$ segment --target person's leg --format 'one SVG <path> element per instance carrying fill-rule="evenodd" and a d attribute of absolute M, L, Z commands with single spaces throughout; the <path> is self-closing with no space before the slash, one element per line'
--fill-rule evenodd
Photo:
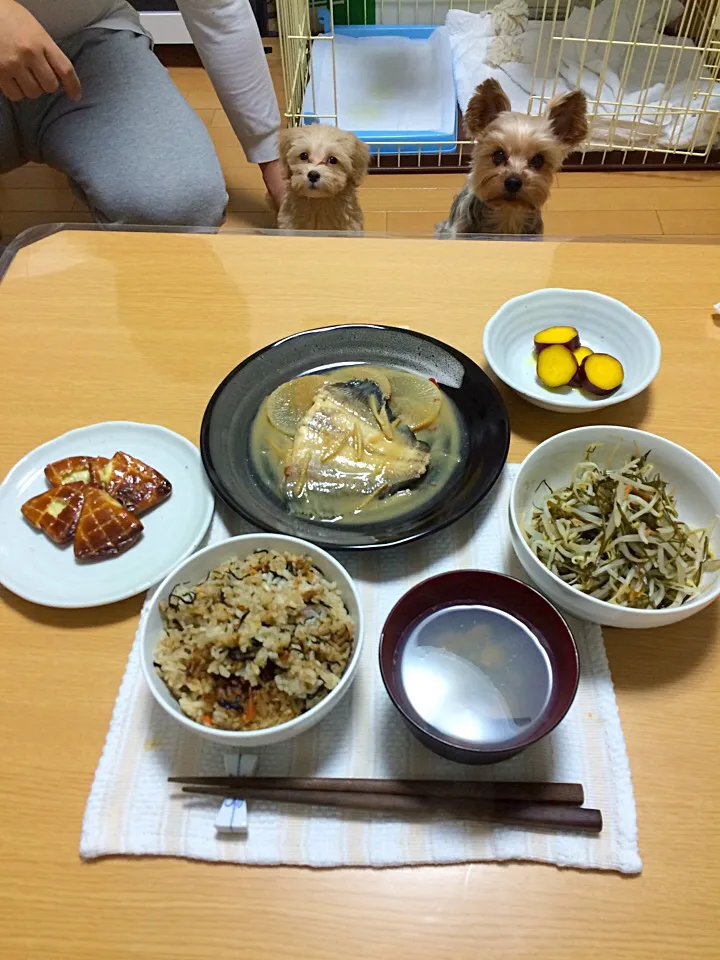
<path fill-rule="evenodd" d="M 35 131 L 37 149 L 42 160 L 67 174 L 76 190 L 85 198 L 98 220 L 108 222 L 181 225 L 219 225 L 224 219 L 227 195 L 219 162 L 206 128 L 176 88 L 169 75 L 152 52 L 147 38 L 130 32 L 87 29 L 61 45 L 73 63 L 82 85 L 83 96 L 76 104 L 61 94 L 48 97 Z"/>
<path fill-rule="evenodd" d="M 22 156 L 19 137 L 12 105 L 9 100 L 0 93 L 0 174 L 6 173 L 26 162 L 26 158 Z"/>

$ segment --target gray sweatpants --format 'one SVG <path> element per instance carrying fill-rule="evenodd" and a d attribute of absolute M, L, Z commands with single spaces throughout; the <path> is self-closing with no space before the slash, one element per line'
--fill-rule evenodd
<path fill-rule="evenodd" d="M 153 53 L 147 37 L 123 30 L 87 29 L 59 44 L 73 63 L 84 91 L 80 102 L 73 102 L 61 92 L 15 103 L 0 95 L 0 174 L 31 160 L 46 163 L 67 175 L 74 190 L 87 202 L 96 218 L 102 222 L 184 225 L 217 225 L 222 222 L 227 202 L 225 183 L 213 144 L 204 126 Z"/>

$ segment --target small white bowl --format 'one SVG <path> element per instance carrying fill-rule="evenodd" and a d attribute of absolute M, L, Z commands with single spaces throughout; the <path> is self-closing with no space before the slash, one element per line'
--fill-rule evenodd
<path fill-rule="evenodd" d="M 292 537 L 273 534 L 250 534 L 235 537 L 202 549 L 175 568 L 158 588 L 151 599 L 140 624 L 142 670 L 153 697 L 163 709 L 186 728 L 203 737 L 232 748 L 252 749 L 288 740 L 308 730 L 326 716 L 337 705 L 348 690 L 358 667 L 362 647 L 364 623 L 359 595 L 348 572 L 328 553 L 308 542 Z M 184 714 L 153 666 L 154 652 L 164 632 L 159 606 L 162 601 L 166 601 L 174 586 L 179 583 L 200 583 L 212 569 L 230 559 L 241 558 L 261 549 L 308 555 L 327 578 L 336 584 L 345 603 L 355 628 L 355 640 L 350 662 L 336 687 L 320 702 L 305 713 L 287 722 L 256 731 L 232 731 L 209 728 L 192 720 Z"/>
<path fill-rule="evenodd" d="M 509 511 L 512 544 L 523 568 L 540 591 L 561 608 L 582 619 L 614 627 L 647 629 L 667 625 L 686 619 L 706 607 L 720 595 L 720 577 L 716 572 L 703 578 L 701 595 L 676 608 L 657 610 L 632 609 L 595 599 L 568 585 L 545 567 L 528 546 L 522 531 L 532 517 L 533 501 L 538 502 L 538 488 L 546 481 L 553 489 L 564 486 L 569 482 L 572 470 L 582 461 L 589 444 L 603 444 L 594 453 L 603 467 L 607 458 L 612 457 L 612 464 L 619 465 L 624 455 L 650 451 L 649 459 L 662 478 L 668 481 L 671 492 L 677 499 L 679 518 L 693 528 L 712 528 L 710 544 L 714 556 L 720 555 L 720 524 L 715 522 L 720 512 L 720 477 L 695 455 L 667 439 L 635 429 L 611 426 L 589 426 L 559 433 L 541 444 L 524 460 L 511 491 Z"/>
<path fill-rule="evenodd" d="M 649 322 L 616 299 L 592 291 L 548 288 L 508 300 L 487 323 L 483 337 L 483 351 L 488 364 L 501 380 L 531 403 L 544 409 L 565 412 L 584 412 L 617 404 L 634 397 L 648 387 L 658 373 L 661 357 L 661 346 L 657 336 Z M 543 329 L 558 325 L 568 325 L 577 328 L 582 344 L 597 353 L 610 353 L 623 364 L 625 378 L 619 389 L 609 397 L 595 397 L 579 389 L 570 387 L 551 389 L 544 386 L 537 378 L 533 344 L 534 336 Z"/>

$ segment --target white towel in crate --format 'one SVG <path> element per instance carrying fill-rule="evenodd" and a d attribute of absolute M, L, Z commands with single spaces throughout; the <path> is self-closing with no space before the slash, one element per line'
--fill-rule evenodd
<path fill-rule="evenodd" d="M 538 113 L 538 101 L 529 102 L 532 95 L 545 104 L 553 97 L 579 86 L 590 100 L 591 127 L 589 140 L 594 144 L 612 143 L 640 149 L 649 147 L 698 148 L 715 136 L 716 112 L 720 107 L 720 84 L 705 67 L 705 54 L 687 37 L 671 37 L 661 33 L 664 24 L 683 14 L 681 0 L 648 0 L 639 6 L 629 0 L 618 7 L 615 0 L 601 0 L 592 7 L 575 5 L 567 21 L 531 20 L 522 38 L 522 56 L 518 62 L 508 62 L 497 68 L 486 65 L 486 59 L 493 32 L 491 14 L 454 9 L 448 12 L 445 23 L 450 35 L 459 107 L 463 113 L 477 85 L 490 77 L 499 80 L 515 111 Z M 634 40 L 630 56 L 627 44 Z M 614 43 L 605 42 L 611 35 Z"/>

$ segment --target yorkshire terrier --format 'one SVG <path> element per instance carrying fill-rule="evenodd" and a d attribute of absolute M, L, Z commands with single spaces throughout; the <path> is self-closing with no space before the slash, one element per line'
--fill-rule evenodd
<path fill-rule="evenodd" d="M 478 86 L 468 105 L 465 122 L 469 134 L 475 141 L 471 169 L 466 184 L 454 200 L 447 220 L 437 225 L 435 237 L 453 237 L 469 234 L 512 234 L 537 235 L 543 233 L 542 208 L 548 199 L 553 179 L 566 156 L 583 141 L 587 134 L 586 97 L 577 89 L 550 102 L 545 115 L 534 117 L 512 111 L 509 99 L 496 79 L 488 79 Z"/>
<path fill-rule="evenodd" d="M 280 229 L 330 231 L 362 231 L 364 227 L 363 213 L 358 203 L 356 189 L 367 174 L 369 158 L 368 146 L 353 134 L 331 126 L 312 124 L 283 130 L 280 135 L 280 158 L 288 184 L 288 189 L 279 211 L 277 223 Z"/>

